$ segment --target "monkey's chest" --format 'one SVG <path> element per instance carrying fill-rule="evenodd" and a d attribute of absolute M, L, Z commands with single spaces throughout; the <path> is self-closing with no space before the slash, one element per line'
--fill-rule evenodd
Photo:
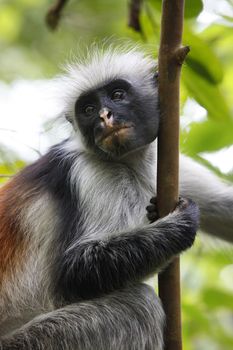
<path fill-rule="evenodd" d="M 81 191 L 81 201 L 83 204 L 84 226 L 85 233 L 90 237 L 95 238 L 102 236 L 103 232 L 109 235 L 120 231 L 124 231 L 138 226 L 146 222 L 146 207 L 149 203 L 150 198 L 154 195 L 155 191 L 151 185 L 146 186 L 140 182 L 140 179 L 132 177 L 128 172 L 120 175 L 112 177 L 106 181 L 98 177 L 95 185 L 90 182 L 89 186 L 86 185 L 86 191 Z"/>

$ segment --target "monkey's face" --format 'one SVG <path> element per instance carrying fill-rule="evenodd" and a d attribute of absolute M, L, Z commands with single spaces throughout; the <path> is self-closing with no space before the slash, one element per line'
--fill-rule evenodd
<path fill-rule="evenodd" d="M 157 137 L 159 119 L 156 83 L 151 81 L 151 88 L 145 90 L 135 87 L 127 81 L 122 79 L 116 79 L 102 86 L 92 90 L 80 96 L 75 105 L 75 117 L 86 144 L 91 149 L 98 152 L 103 152 L 114 157 L 120 157 L 131 151 L 135 150 L 152 142 Z"/>

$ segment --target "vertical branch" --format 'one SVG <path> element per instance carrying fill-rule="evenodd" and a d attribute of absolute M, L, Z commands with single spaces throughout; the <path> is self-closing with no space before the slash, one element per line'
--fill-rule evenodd
<path fill-rule="evenodd" d="M 179 154 L 179 95 L 180 73 L 182 64 L 190 48 L 181 46 L 183 23 L 184 0 L 163 0 L 160 49 L 159 54 L 159 91 L 161 118 L 158 142 L 158 148 L 157 191 L 159 216 L 164 216 L 173 210 L 178 200 L 179 190 L 178 186 Z M 162 301 L 166 315 L 165 346 L 165 350 L 182 350 L 181 325 L 180 302 L 180 287 L 179 264 L 179 258 L 176 258 L 159 276 L 159 295 Z"/>

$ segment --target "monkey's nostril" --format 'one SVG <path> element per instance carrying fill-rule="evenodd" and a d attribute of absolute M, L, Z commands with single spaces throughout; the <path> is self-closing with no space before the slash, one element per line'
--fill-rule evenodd
<path fill-rule="evenodd" d="M 112 111 L 109 110 L 107 114 L 107 118 L 110 119 L 111 118 L 113 114 L 112 115 Z"/>

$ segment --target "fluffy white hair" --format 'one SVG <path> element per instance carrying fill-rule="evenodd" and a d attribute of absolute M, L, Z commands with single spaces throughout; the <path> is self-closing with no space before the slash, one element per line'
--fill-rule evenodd
<path fill-rule="evenodd" d="M 69 115 L 70 119 L 74 117 L 74 107 L 75 103 L 81 94 L 101 85 L 107 82 L 118 78 L 125 79 L 131 83 L 134 87 L 139 87 L 141 92 L 145 94 L 151 92 L 152 81 L 156 68 L 156 61 L 146 55 L 140 50 L 137 48 L 126 48 L 118 47 L 114 48 L 110 44 L 107 48 L 94 45 L 92 48 L 87 51 L 87 54 L 77 58 L 65 67 L 66 73 L 59 78 L 60 86 L 60 97 L 64 103 L 64 112 Z"/>

